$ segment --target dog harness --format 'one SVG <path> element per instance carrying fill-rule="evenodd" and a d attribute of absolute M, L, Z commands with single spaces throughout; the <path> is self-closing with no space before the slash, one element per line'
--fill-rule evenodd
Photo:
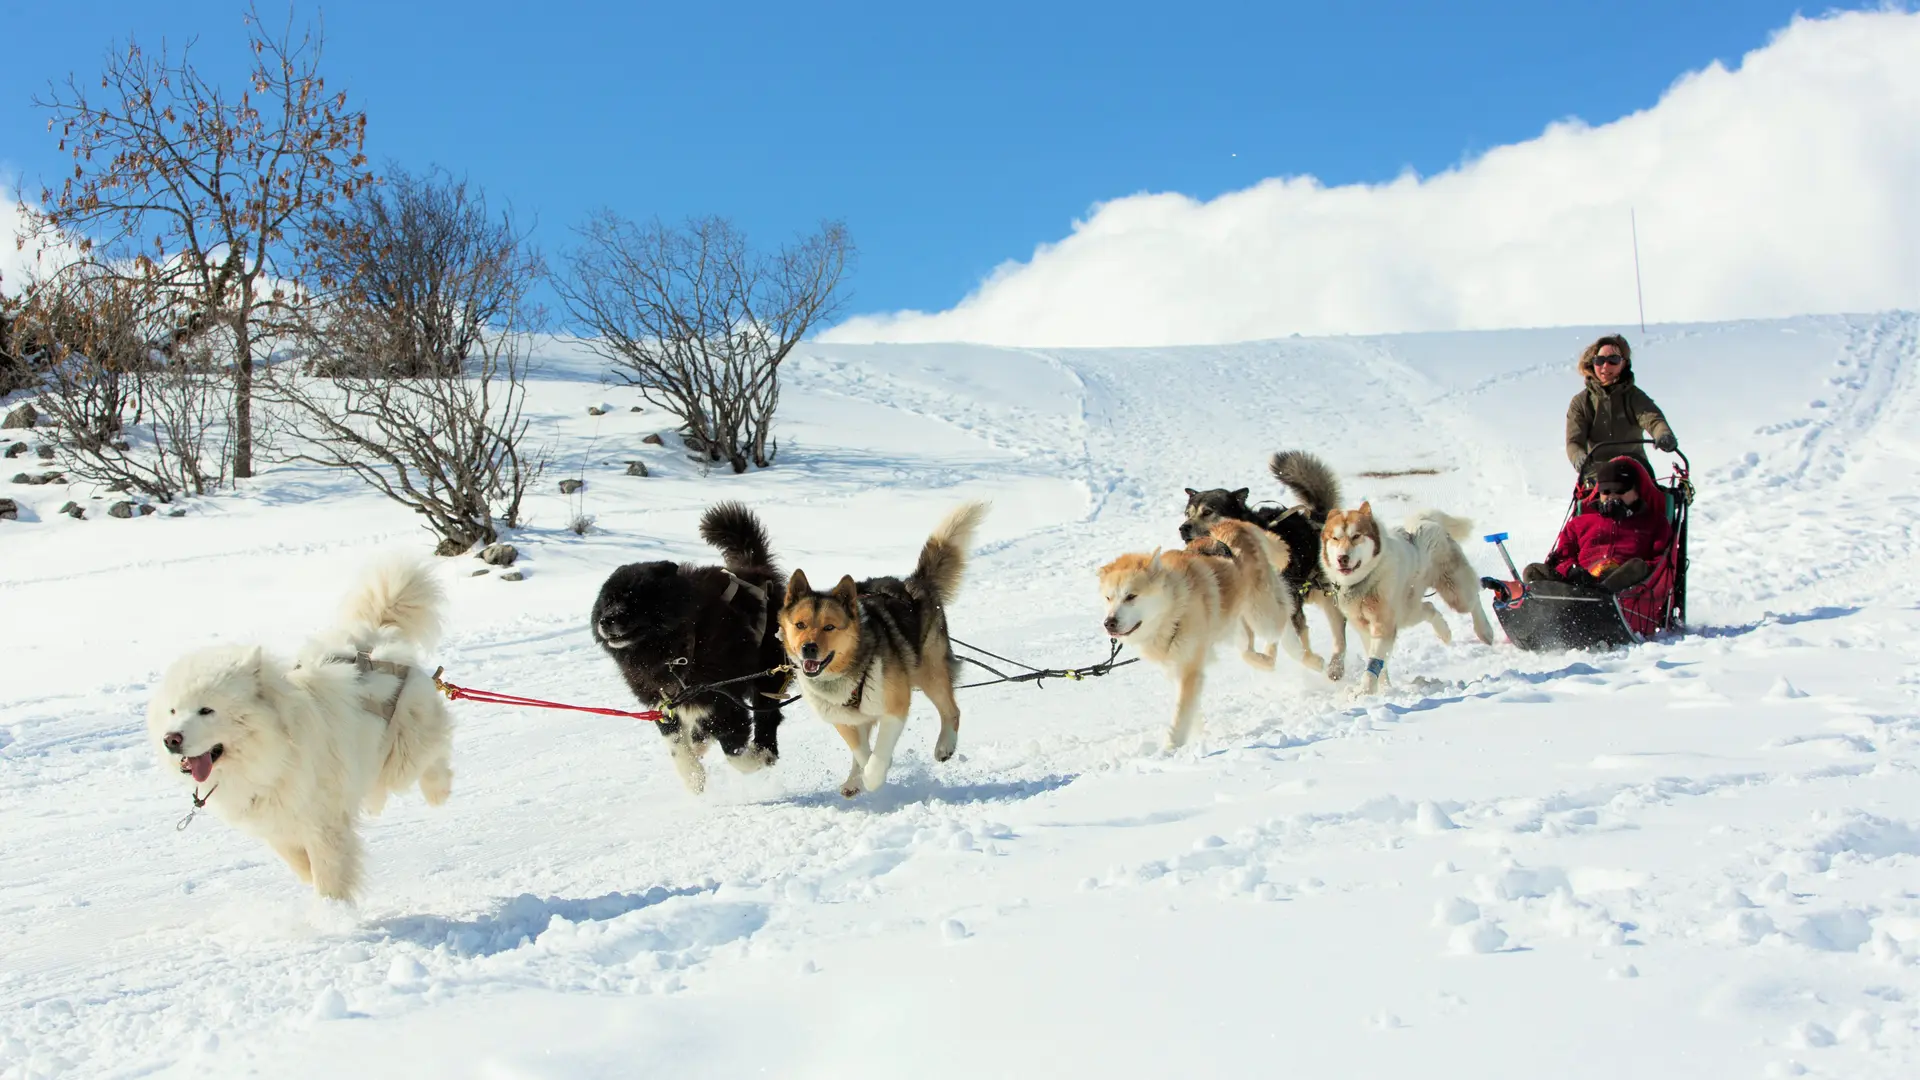
<path fill-rule="evenodd" d="M 375 672 L 397 676 L 400 681 L 393 694 L 376 712 L 390 725 L 411 670 L 410 666 L 388 661 L 374 660 L 368 651 L 360 650 L 353 654 L 329 656 L 322 662 L 331 663 L 353 664 L 361 676 Z M 193 809 L 176 824 L 176 831 L 183 831 L 206 805 L 219 786 L 215 782 L 203 797 L 196 786 L 192 798 Z"/>
<path fill-rule="evenodd" d="M 741 579 L 730 571 L 725 571 L 730 579 L 729 584 L 722 594 L 721 601 L 722 605 L 730 604 L 736 595 L 744 588 L 757 602 L 759 607 L 759 615 L 756 621 L 752 640 L 757 642 L 762 640 L 765 635 L 769 607 L 765 590 Z"/>
<path fill-rule="evenodd" d="M 411 670 L 410 666 L 388 661 L 374 660 L 368 651 L 360 650 L 350 656 L 342 655 L 328 657 L 326 662 L 353 664 L 361 676 L 376 672 L 398 676 L 399 682 L 392 695 L 377 712 L 385 722 L 391 723 L 400 698 Z"/>

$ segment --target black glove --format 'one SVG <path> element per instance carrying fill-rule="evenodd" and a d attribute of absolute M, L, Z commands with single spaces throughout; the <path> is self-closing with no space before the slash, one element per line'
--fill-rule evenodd
<path fill-rule="evenodd" d="M 1677 450 L 1677 438 L 1669 431 L 1658 436 L 1654 441 L 1655 447 L 1662 452 L 1671 453 Z"/>

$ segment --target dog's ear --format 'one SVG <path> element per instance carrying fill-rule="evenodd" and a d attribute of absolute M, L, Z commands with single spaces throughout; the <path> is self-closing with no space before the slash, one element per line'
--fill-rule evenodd
<path fill-rule="evenodd" d="M 795 569 L 791 575 L 786 587 L 785 605 L 789 607 L 797 603 L 799 599 L 811 593 L 810 585 L 803 570 Z"/>
<path fill-rule="evenodd" d="M 1200 493 L 1194 489 L 1189 487 L 1183 489 L 1190 502 L 1198 498 Z"/>
<path fill-rule="evenodd" d="M 1356 513 L 1362 516 L 1372 517 L 1372 513 L 1370 505 L 1370 501 L 1363 501 Z"/>
<path fill-rule="evenodd" d="M 259 645 L 254 645 L 249 648 L 242 661 L 242 671 L 252 680 L 256 696 L 264 699 L 266 695 L 263 679 L 265 664 L 264 648 Z"/>
<path fill-rule="evenodd" d="M 858 598 L 857 586 L 853 578 L 849 575 L 845 575 L 832 591 L 832 595 L 843 603 L 850 612 L 856 609 Z"/>
<path fill-rule="evenodd" d="M 1250 493 L 1250 488 L 1241 488 L 1233 491 L 1230 496 L 1237 505 L 1245 505 L 1246 500 Z"/>
<path fill-rule="evenodd" d="M 1160 558 L 1163 548 L 1156 546 L 1150 554 L 1148 561 L 1147 568 L 1149 572 L 1158 572 L 1161 568 L 1161 563 Z"/>

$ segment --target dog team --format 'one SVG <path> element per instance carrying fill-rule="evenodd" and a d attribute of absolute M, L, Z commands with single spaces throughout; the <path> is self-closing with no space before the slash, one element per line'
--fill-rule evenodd
<path fill-rule="evenodd" d="M 884 785 L 917 688 L 932 703 L 941 721 L 933 757 L 946 762 L 958 747 L 960 716 L 946 610 L 957 594 L 985 503 L 962 504 L 933 529 L 906 577 L 842 578 L 822 591 L 799 568 L 783 578 L 757 515 L 731 501 L 710 508 L 699 522 L 700 537 L 721 554 L 720 566 L 654 561 L 621 566 L 604 582 L 592 608 L 590 630 L 641 702 L 667 713 L 657 724 L 685 788 L 703 792 L 710 743 L 741 773 L 775 764 L 784 695 L 796 675 L 799 696 L 846 741 L 852 764 L 839 792 L 850 798 Z M 439 635 L 444 595 L 428 568 L 415 561 L 375 563 L 348 599 L 335 629 L 313 639 L 289 662 L 257 647 L 219 646 L 192 652 L 171 666 L 150 705 L 147 725 L 164 762 L 192 784 L 194 804 L 261 838 L 321 897 L 351 901 L 361 882 L 360 814 L 379 814 L 388 795 L 416 786 L 432 806 L 450 794 L 451 716 L 424 664 Z M 1167 745 L 1178 748 L 1199 734 L 1204 673 L 1217 645 L 1236 641 L 1247 664 L 1271 671 L 1280 652 L 1337 682 L 1345 674 L 1346 625 L 1357 627 L 1368 657 L 1358 696 L 1378 691 L 1401 628 L 1425 621 L 1450 642 L 1449 625 L 1426 598 L 1429 591 L 1472 620 L 1478 639 L 1491 645 L 1492 631 L 1459 541 L 1470 523 L 1433 510 L 1420 511 L 1396 529 L 1378 523 L 1368 503 L 1342 510 L 1334 473 L 1310 453 L 1284 452 L 1273 456 L 1269 470 L 1298 500 L 1285 510 L 1248 506 L 1249 489 L 1189 490 L 1180 548 L 1121 555 L 1098 570 L 1107 634 L 1163 668 L 1179 689 Z M 1324 611 L 1334 639 L 1326 659 L 1309 646 L 1305 603 Z"/>

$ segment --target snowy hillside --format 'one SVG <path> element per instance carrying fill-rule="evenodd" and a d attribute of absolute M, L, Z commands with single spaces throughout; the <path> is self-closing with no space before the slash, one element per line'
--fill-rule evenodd
<path fill-rule="evenodd" d="M 656 733 L 633 721 L 458 704 L 453 800 L 437 810 L 405 797 L 367 825 L 371 885 L 357 912 L 319 905 L 263 846 L 207 816 L 176 832 L 188 800 L 144 742 L 140 716 L 159 672 L 181 649 L 222 639 L 297 645 L 371 553 L 428 544 L 409 514 L 339 477 L 287 467 L 174 518 L 68 520 L 56 508 L 91 491 L 8 486 L 23 520 L 0 523 L 0 1077 L 1076 1076 L 1910 1077 L 1920 1073 L 1920 567 L 1920 316 L 1894 315 L 1655 328 L 1634 361 L 1693 460 L 1692 635 L 1615 654 L 1532 654 L 1406 632 L 1393 670 L 1433 682 L 1360 704 L 1294 666 L 1261 676 L 1223 653 L 1208 686 L 1203 745 L 1161 753 L 1174 689 L 1144 664 L 1083 684 L 964 690 L 960 756 L 932 765 L 933 713 L 918 699 L 889 787 L 849 803 L 836 794 L 846 750 L 802 704 L 789 710 L 778 768 L 748 777 L 717 767 L 705 797 L 685 794 Z M 1594 332 L 1562 329 L 1144 350 L 1033 351 L 961 346 L 816 346 L 791 364 L 777 469 L 713 477 L 640 438 L 665 422 L 567 348 L 552 348 L 529 410 L 559 461 L 517 542 L 527 579 L 513 584 L 448 559 L 453 628 L 438 658 L 456 682 L 614 707 L 632 700 L 585 628 L 599 580 L 627 560 L 707 556 L 693 524 L 709 501 L 740 497 L 764 515 L 784 564 L 818 577 L 905 572 L 931 525 L 963 498 L 992 499 L 981 548 L 950 616 L 957 637 L 1039 664 L 1087 664 L 1105 655 L 1093 570 L 1117 553 L 1175 543 L 1184 487 L 1241 486 L 1278 501 L 1263 462 L 1276 448 L 1312 449 L 1390 517 L 1430 504 L 1513 533 L 1517 557 L 1545 553 L 1572 477 L 1559 445 L 1575 352 Z M 597 529 L 576 538 L 554 481 L 575 474 Z M 1468 554 L 1490 573 L 1498 558 L 1476 539 Z"/>

